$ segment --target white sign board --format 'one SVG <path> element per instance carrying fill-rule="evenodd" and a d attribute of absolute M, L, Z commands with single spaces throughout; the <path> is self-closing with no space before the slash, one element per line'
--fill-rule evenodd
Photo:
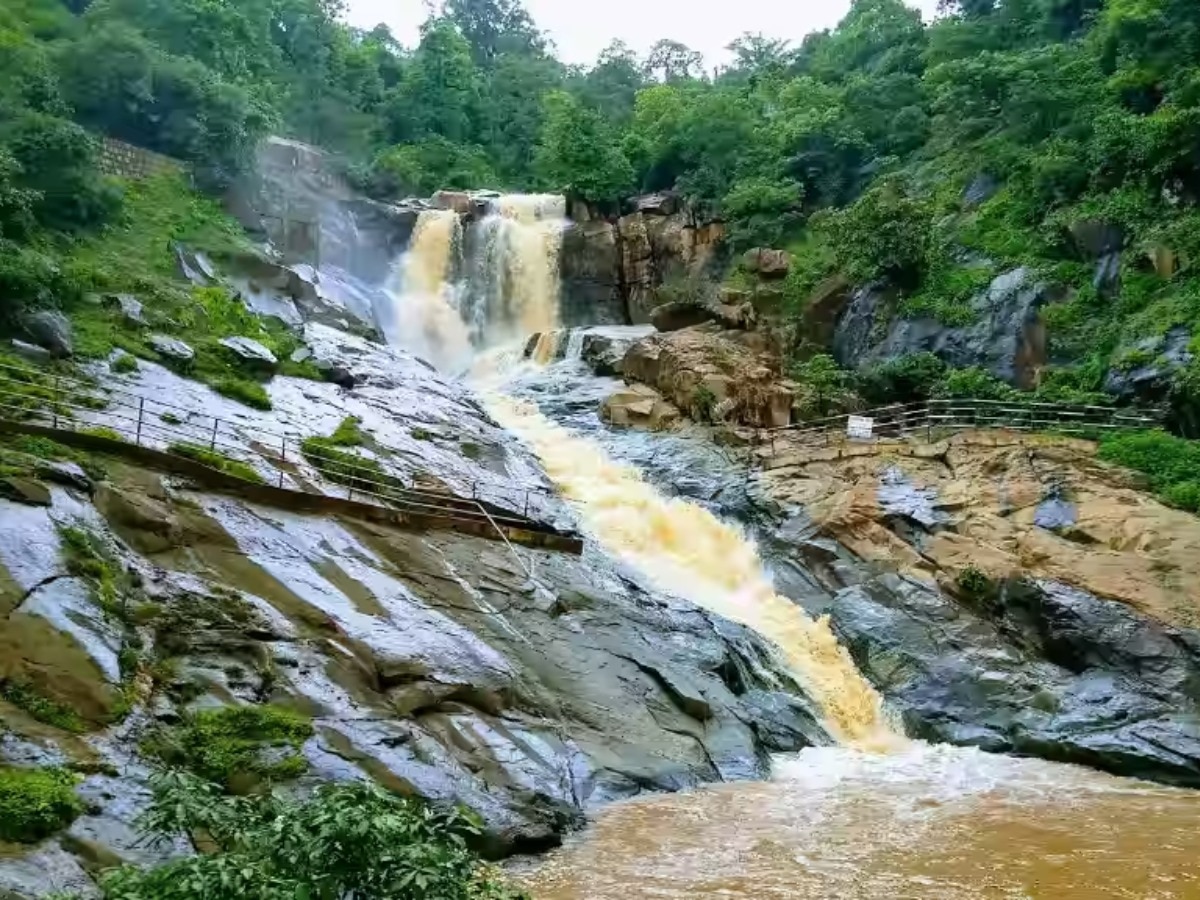
<path fill-rule="evenodd" d="M 869 440 L 873 439 L 874 419 L 866 417 L 848 416 L 847 434 L 850 439 Z"/>

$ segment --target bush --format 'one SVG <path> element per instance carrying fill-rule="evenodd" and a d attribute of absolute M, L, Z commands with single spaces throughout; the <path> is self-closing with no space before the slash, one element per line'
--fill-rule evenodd
<path fill-rule="evenodd" d="M 951 370 L 933 390 L 933 397 L 952 399 L 1008 400 L 1019 394 L 1013 388 L 981 368 L 972 367 L 965 369 Z"/>
<path fill-rule="evenodd" d="M 1147 431 L 1123 434 L 1103 439 L 1098 455 L 1102 459 L 1148 475 L 1151 487 L 1166 505 L 1194 512 L 1200 512 L 1200 443 L 1173 436 L 1161 431 Z"/>
<path fill-rule="evenodd" d="M 399 900 L 522 900 L 522 895 L 510 889 L 467 848 L 467 839 L 480 833 L 478 819 L 465 811 L 433 809 L 415 800 L 396 797 L 371 784 L 326 785 L 303 801 L 275 797 L 231 798 L 185 773 L 167 772 L 153 778 L 154 803 L 138 824 L 148 836 L 168 838 L 202 832 L 213 839 L 214 853 L 175 860 L 155 869 L 126 868 L 107 873 L 101 880 L 102 894 L 109 900 L 215 900 L 377 897 Z"/>
<path fill-rule="evenodd" d="M 991 578 L 979 569 L 973 566 L 969 567 L 960 572 L 956 579 L 956 585 L 964 597 L 971 600 L 980 601 L 986 599 L 995 592 L 995 586 Z"/>
<path fill-rule="evenodd" d="M 110 370 L 116 374 L 126 374 L 136 372 L 140 369 L 136 358 L 128 353 L 122 352 L 111 361 L 110 366 Z"/>
<path fill-rule="evenodd" d="M 369 194 L 387 199 L 395 199 L 410 196 L 426 196 L 440 189 L 476 189 L 496 185 L 499 179 L 481 148 L 456 144 L 440 136 L 433 136 L 413 144 L 397 145 L 382 151 L 376 156 L 365 176 L 358 181 Z"/>
<path fill-rule="evenodd" d="M 855 380 L 857 390 L 869 404 L 907 403 L 930 399 L 946 372 L 946 364 L 933 353 L 922 352 L 904 356 L 871 366 L 859 372 Z"/>
<path fill-rule="evenodd" d="M 214 379 L 211 383 L 212 388 L 222 395 L 256 409 L 267 411 L 273 409 L 273 403 L 264 386 L 260 383 L 232 376 L 224 376 Z"/>
<path fill-rule="evenodd" d="M 853 281 L 864 282 L 885 278 L 900 286 L 912 286 L 918 283 L 927 265 L 931 236 L 931 214 L 925 203 L 908 196 L 903 187 L 894 182 L 888 182 L 870 190 L 850 207 L 827 215 L 820 226 L 829 233 L 841 270 Z"/>
<path fill-rule="evenodd" d="M 22 710 L 38 721 L 72 733 L 81 733 L 86 730 L 83 721 L 75 710 L 41 694 L 29 683 L 16 679 L 8 679 L 0 682 L 0 697 Z"/>
<path fill-rule="evenodd" d="M 392 480 L 377 460 L 340 449 L 344 445 L 326 437 L 312 437 L 301 442 L 301 452 L 310 463 L 329 480 L 351 487 L 378 492 Z"/>
<path fill-rule="evenodd" d="M 143 751 L 169 765 L 184 768 L 207 781 L 229 788 L 245 788 L 260 780 L 287 780 L 300 776 L 308 766 L 297 750 L 313 733 L 312 722 L 289 710 L 268 706 L 244 706 L 202 711 L 189 715 L 181 725 L 163 730 L 148 738 L 143 747 Z"/>
<path fill-rule="evenodd" d="M 250 465 L 208 448 L 188 443 L 173 443 L 168 448 L 168 452 L 193 460 L 216 470 L 256 484 L 264 483 L 262 476 Z"/>
<path fill-rule="evenodd" d="M 70 773 L 57 769 L 24 769 L 0 767 L 0 841 L 31 844 L 42 840 L 64 829 L 83 812 L 83 804 L 74 791 L 75 778 Z"/>

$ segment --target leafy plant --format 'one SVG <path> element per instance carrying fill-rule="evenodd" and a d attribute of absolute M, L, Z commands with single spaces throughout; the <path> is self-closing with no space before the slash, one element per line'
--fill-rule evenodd
<path fill-rule="evenodd" d="M 0 697 L 26 712 L 36 720 L 71 733 L 81 733 L 86 730 L 83 721 L 75 710 L 50 698 L 43 695 L 27 682 L 11 678 L 0 681 Z"/>
<path fill-rule="evenodd" d="M 261 780 L 290 780 L 302 774 L 308 766 L 298 749 L 312 734 L 312 724 L 309 720 L 287 709 L 268 706 L 245 706 L 202 711 L 191 714 L 178 726 L 161 729 L 144 741 L 143 751 L 168 765 L 184 768 L 207 781 L 229 788 L 247 789 Z"/>
<path fill-rule="evenodd" d="M 371 784 L 326 785 L 302 802 L 268 795 L 247 798 L 223 796 L 217 788 L 183 772 L 165 772 L 152 779 L 154 803 L 139 824 L 148 835 L 163 838 L 200 831 L 210 836 L 217 850 L 211 854 L 177 860 L 153 869 L 124 868 L 105 874 L 100 883 L 106 900 L 237 900 L 247 897 L 281 900 L 308 897 L 319 900 L 354 897 L 393 898 L 397 900 L 523 900 L 522 894 L 508 887 L 467 848 L 467 840 L 480 832 L 477 818 L 459 810 L 436 810 L 417 801 L 396 797 Z"/>
<path fill-rule="evenodd" d="M 84 806 L 74 789 L 76 779 L 70 773 L 54 768 L 29 769 L 0 767 L 0 841 L 32 844 L 44 839 L 65 828 L 83 812 Z"/>

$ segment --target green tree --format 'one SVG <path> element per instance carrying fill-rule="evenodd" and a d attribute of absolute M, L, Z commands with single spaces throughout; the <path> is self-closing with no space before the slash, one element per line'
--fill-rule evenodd
<path fill-rule="evenodd" d="M 545 122 L 537 152 L 536 167 L 545 183 L 555 189 L 572 193 L 589 200 L 604 200 L 622 196 L 633 187 L 634 176 L 631 165 L 618 146 L 611 131 L 599 114 L 583 105 L 577 98 L 563 90 L 547 94 Z"/>

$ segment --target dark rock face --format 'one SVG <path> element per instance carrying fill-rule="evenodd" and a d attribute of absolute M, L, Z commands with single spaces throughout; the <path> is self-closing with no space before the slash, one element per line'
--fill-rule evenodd
<path fill-rule="evenodd" d="M 1168 396 L 1175 375 L 1189 365 L 1194 357 L 1190 351 L 1191 333 L 1186 327 L 1177 326 L 1160 338 L 1153 337 L 1145 339 L 1129 349 L 1150 358 L 1148 362 L 1129 368 L 1115 368 L 1109 371 L 1105 383 L 1105 390 L 1122 399 L 1153 403 L 1160 402 Z"/>
<path fill-rule="evenodd" d="M 617 243 L 616 227 L 604 218 L 572 222 L 563 233 L 560 254 L 561 297 L 563 323 L 568 326 L 621 325 L 627 321 L 620 268 L 620 253 Z"/>
<path fill-rule="evenodd" d="M 967 325 L 951 327 L 929 318 L 905 319 L 892 316 L 892 296 L 879 284 L 856 289 L 842 311 L 833 338 L 833 353 L 842 365 L 859 367 L 919 352 L 932 352 L 954 367 L 980 366 L 1001 380 L 1024 387 L 1031 385 L 1037 368 L 1046 362 L 1045 336 L 1038 311 L 1049 301 L 1048 287 L 1036 281 L 1033 272 L 1023 267 L 999 275 L 987 289 L 970 302 L 976 320 Z M 882 338 L 876 336 L 885 327 Z"/>
<path fill-rule="evenodd" d="M 862 670 L 901 712 L 908 731 L 915 737 L 1085 764 L 1117 773 L 1188 786 L 1200 786 L 1200 632 L 1173 629 L 1120 604 L 1050 581 L 1004 584 L 996 596 L 975 602 L 957 601 L 926 583 L 891 575 L 839 592 L 832 607 L 832 624 Z"/>
<path fill-rule="evenodd" d="M 974 178 L 964 191 L 962 201 L 964 209 L 975 209 L 993 197 L 1000 189 L 1000 182 L 993 176 L 987 173 L 981 173 Z"/>
<path fill-rule="evenodd" d="M 32 342 L 44 349 L 57 358 L 66 358 L 73 355 L 72 330 L 70 322 L 62 313 L 46 310 L 42 310 L 22 316 L 21 326 Z"/>

